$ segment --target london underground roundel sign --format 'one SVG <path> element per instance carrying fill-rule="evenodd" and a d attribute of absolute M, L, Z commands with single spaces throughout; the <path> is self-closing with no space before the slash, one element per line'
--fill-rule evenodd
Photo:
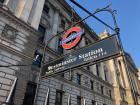
<path fill-rule="evenodd" d="M 84 33 L 84 29 L 83 31 L 80 27 L 73 27 L 68 30 L 67 31 L 64 35 L 62 41 L 60 42 L 60 46 L 61 44 L 63 48 L 66 49 L 70 49 L 74 47 L 80 42 L 81 38 L 81 37 Z"/>

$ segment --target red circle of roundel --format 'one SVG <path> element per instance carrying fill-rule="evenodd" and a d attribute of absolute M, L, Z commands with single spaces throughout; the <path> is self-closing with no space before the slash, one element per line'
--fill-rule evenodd
<path fill-rule="evenodd" d="M 80 35 L 78 36 L 77 36 L 75 40 L 71 43 L 67 44 L 67 43 L 62 44 L 63 48 L 66 49 L 70 49 L 77 45 L 81 38 L 81 35 Z M 73 32 L 78 32 L 76 33 L 80 32 L 81 28 L 79 27 L 73 27 L 71 28 L 64 34 L 63 39 L 64 41 L 68 36 L 69 34 Z"/>

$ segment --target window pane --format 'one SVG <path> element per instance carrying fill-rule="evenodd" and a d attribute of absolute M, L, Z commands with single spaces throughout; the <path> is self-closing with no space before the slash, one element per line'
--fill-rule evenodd
<path fill-rule="evenodd" d="M 49 7 L 46 5 L 44 5 L 43 10 L 47 15 L 49 12 Z"/>
<path fill-rule="evenodd" d="M 97 63 L 96 66 L 97 76 L 99 76 L 99 65 Z"/>
<path fill-rule="evenodd" d="M 60 43 L 62 39 L 60 38 L 59 37 L 58 44 L 58 52 L 61 54 L 63 54 L 63 50 L 64 52 L 62 45 L 60 45 Z"/>
<path fill-rule="evenodd" d="M 112 98 L 111 91 L 112 90 L 109 90 L 109 94 L 110 98 Z"/>
<path fill-rule="evenodd" d="M 46 28 L 41 25 L 39 25 L 38 30 L 41 35 L 40 34 L 39 41 L 43 42 L 45 34 Z"/>
<path fill-rule="evenodd" d="M 79 96 L 77 96 L 77 105 L 81 105 L 81 97 Z"/>
<path fill-rule="evenodd" d="M 92 80 L 90 81 L 91 85 L 91 90 L 93 90 L 93 81 Z"/>
<path fill-rule="evenodd" d="M 36 91 L 36 84 L 28 83 L 27 86 L 25 96 L 23 101 L 23 105 L 33 105 L 35 95 Z"/>
<path fill-rule="evenodd" d="M 77 73 L 77 83 L 80 84 L 81 84 L 81 75 Z"/>
<path fill-rule="evenodd" d="M 5 0 L 0 0 L 0 3 L 3 3 L 4 1 Z"/>
<path fill-rule="evenodd" d="M 104 86 L 101 86 L 101 93 L 104 94 Z"/>
<path fill-rule="evenodd" d="M 45 29 L 46 31 L 45 27 L 44 27 L 41 25 L 40 24 L 38 30 L 43 36 L 45 33 Z"/>
<path fill-rule="evenodd" d="M 96 101 L 92 100 L 92 105 L 96 105 Z"/>
<path fill-rule="evenodd" d="M 56 93 L 56 98 L 55 105 L 62 105 L 62 92 L 58 91 Z"/>

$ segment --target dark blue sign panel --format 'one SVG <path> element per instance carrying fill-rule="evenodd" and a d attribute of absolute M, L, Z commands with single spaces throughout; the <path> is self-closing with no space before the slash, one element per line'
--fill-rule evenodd
<path fill-rule="evenodd" d="M 62 57 L 55 60 L 45 65 L 42 70 L 42 74 L 41 74 L 43 77 L 46 76 L 57 73 L 68 70 L 71 68 L 71 69 L 78 66 L 82 66 L 88 63 L 93 62 L 113 56 L 119 54 L 119 49 L 117 41 L 116 36 L 112 36 L 112 37 L 107 38 L 97 42 L 84 47 L 74 52 L 67 54 Z"/>

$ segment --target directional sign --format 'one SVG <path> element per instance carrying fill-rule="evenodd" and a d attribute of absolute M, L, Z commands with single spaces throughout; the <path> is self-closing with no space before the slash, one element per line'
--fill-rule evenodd
<path fill-rule="evenodd" d="M 74 68 L 78 66 L 82 66 L 88 63 L 97 61 L 102 59 L 106 59 L 108 57 L 114 56 L 119 54 L 120 52 L 118 44 L 116 37 L 117 36 L 114 36 L 107 38 L 97 42 L 84 47 L 78 50 L 71 53 L 67 54 L 62 57 L 55 60 L 47 64 L 46 63 L 42 70 L 42 74 L 40 75 L 45 76 L 46 76 L 60 72 L 61 72 Z"/>

